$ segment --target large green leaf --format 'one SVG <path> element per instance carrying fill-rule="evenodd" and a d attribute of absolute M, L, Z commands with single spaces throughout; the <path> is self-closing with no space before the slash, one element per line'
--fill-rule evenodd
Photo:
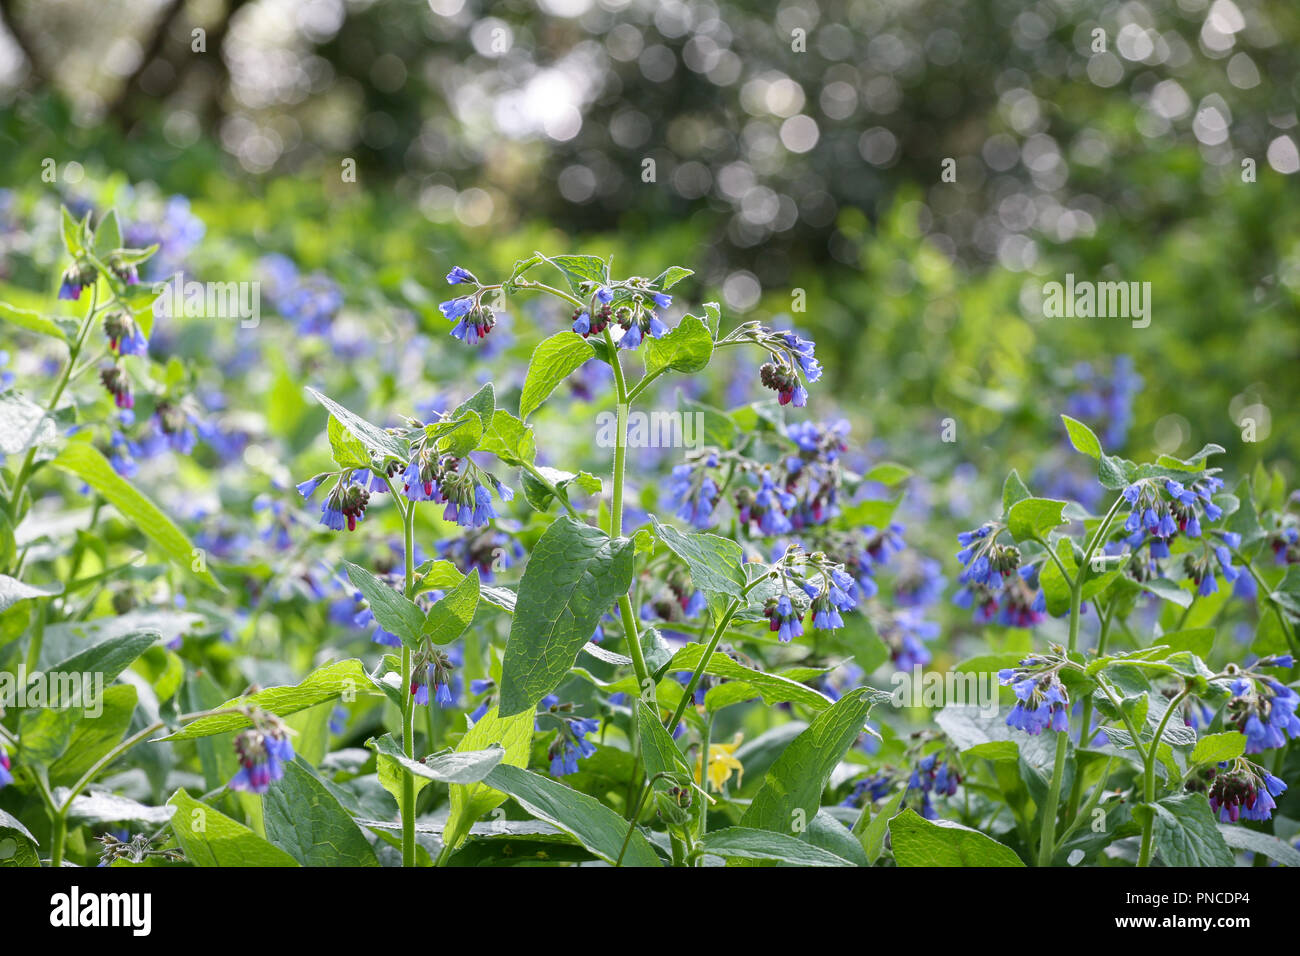
<path fill-rule="evenodd" d="M 536 443 L 532 427 L 527 425 L 504 409 L 496 409 L 479 442 L 479 449 L 494 454 L 499 458 L 509 464 L 532 463 L 536 454 Z"/>
<path fill-rule="evenodd" d="M 1244 850 L 1268 857 L 1283 865 L 1294 868 L 1300 867 L 1300 851 L 1294 846 L 1272 835 L 1249 829 L 1241 825 L 1218 823 L 1218 830 L 1229 848 Z"/>
<path fill-rule="evenodd" d="M 731 859 L 774 861 L 800 866 L 825 867 L 843 867 L 854 866 L 852 862 L 821 848 L 784 833 L 738 826 L 708 832 L 700 845 L 704 852 Z"/>
<path fill-rule="evenodd" d="M 502 764 L 518 767 L 527 766 L 534 727 L 534 715 L 527 711 L 502 719 L 494 705 L 462 738 L 454 750 L 458 754 L 478 752 L 497 745 L 504 749 Z M 458 846 L 478 818 L 498 806 L 507 798 L 504 794 L 481 783 L 453 784 L 450 788 L 450 810 L 443 836 L 444 842 L 453 847 Z"/>
<path fill-rule="evenodd" d="M 708 533 L 684 534 L 671 525 L 663 525 L 652 514 L 651 521 L 655 536 L 688 565 L 694 585 L 707 593 L 740 599 L 747 582 L 743 566 L 743 551 L 735 541 Z"/>
<path fill-rule="evenodd" d="M 349 579 L 364 595 L 377 622 L 386 630 L 396 635 L 413 648 L 418 648 L 426 616 L 416 605 L 388 584 L 378 579 L 367 570 L 344 560 Z"/>
<path fill-rule="evenodd" d="M 370 690 L 373 685 L 360 662 L 354 658 L 324 665 L 311 673 L 300 684 L 267 688 L 245 697 L 234 698 L 214 709 L 232 711 L 205 716 L 193 721 L 178 731 L 159 740 L 180 740 L 204 737 L 243 729 L 251 725 L 249 719 L 242 714 L 233 711 L 235 707 L 255 706 L 282 717 L 327 701 Z"/>
<path fill-rule="evenodd" d="M 116 508 L 121 516 L 152 541 L 174 563 L 215 587 L 222 587 L 204 563 L 195 564 L 197 551 L 188 538 L 154 503 L 118 474 L 100 452 L 86 442 L 72 441 L 51 462 L 82 479 Z"/>
<path fill-rule="evenodd" d="M 1035 498 L 1026 498 L 1018 501 L 1010 507 L 1008 514 L 1008 530 L 1017 542 L 1036 539 L 1044 536 L 1051 530 L 1067 521 L 1061 513 L 1068 502 L 1051 499 Z"/>
<path fill-rule="evenodd" d="M 929 821 L 909 809 L 894 817 L 889 824 L 892 849 L 897 865 L 908 867 L 1023 867 L 1024 863 L 1013 850 L 979 831 L 945 820 Z"/>
<path fill-rule="evenodd" d="M 1133 816 L 1144 823 L 1149 815 L 1154 815 L 1154 840 L 1157 853 L 1167 866 L 1184 867 L 1233 866 L 1233 856 L 1218 827 L 1214 815 L 1204 794 L 1195 793 L 1169 795 L 1153 804 L 1138 804 L 1133 807 Z"/>
<path fill-rule="evenodd" d="M 264 822 L 268 840 L 288 853 L 302 865 L 340 867 L 379 866 L 374 850 L 353 819 L 323 784 L 295 761 L 286 765 L 283 778 L 272 783 L 263 798 Z"/>
<path fill-rule="evenodd" d="M 460 583 L 431 607 L 423 624 L 422 634 L 436 645 L 449 644 L 462 636 L 473 620 L 479 602 L 480 584 L 478 569 L 474 568 Z"/>
<path fill-rule="evenodd" d="M 7 303 L 0 302 L 0 319 L 23 329 L 67 342 L 68 337 L 64 329 L 54 318 L 43 315 L 37 311 L 17 308 Z"/>
<path fill-rule="evenodd" d="M 63 592 L 62 585 L 57 583 L 38 587 L 0 573 L 0 612 L 21 601 L 39 598 L 57 596 Z"/>
<path fill-rule="evenodd" d="M 11 456 L 21 455 L 32 448 L 52 445 L 59 437 L 59 429 L 54 419 L 39 405 L 19 393 L 9 391 L 0 393 L 0 455 Z"/>
<path fill-rule="evenodd" d="M 381 737 L 368 739 L 367 746 L 374 750 L 381 760 L 387 759 L 417 775 L 428 780 L 450 784 L 466 784 L 475 783 L 485 778 L 490 771 L 503 761 L 506 753 L 500 744 L 494 744 L 482 750 L 448 752 L 427 757 L 422 760 L 407 758 L 391 734 L 386 734 Z"/>
<path fill-rule="evenodd" d="M 393 458 L 405 463 L 410 457 L 409 443 L 404 439 L 362 418 L 340 404 L 311 387 L 307 387 L 306 391 L 322 404 L 339 423 L 368 449 L 377 459 Z"/>
<path fill-rule="evenodd" d="M 661 338 L 648 340 L 645 351 L 646 374 L 656 374 L 665 369 L 687 372 L 699 371 L 708 365 L 714 346 L 713 337 L 706 325 L 698 318 L 688 315 L 673 329 Z"/>
<path fill-rule="evenodd" d="M 193 798 L 182 787 L 167 801 L 176 811 L 171 821 L 171 827 L 188 861 L 195 866 L 208 867 L 292 867 L 300 865 L 294 857 L 263 839 L 242 824 Z"/>
<path fill-rule="evenodd" d="M 809 726 L 790 743 L 765 775 L 763 783 L 740 820 L 740 826 L 789 833 L 799 822 L 800 815 L 804 824 L 818 812 L 823 791 L 834 768 L 863 731 L 866 718 L 876 700 L 874 690 L 860 689 L 847 693 L 826 710 L 816 716 Z"/>
<path fill-rule="evenodd" d="M 530 360 L 520 399 L 520 419 L 527 419 L 549 396 L 556 387 L 574 371 L 594 356 L 594 350 L 587 340 L 575 332 L 567 330 L 551 336 L 537 345 Z"/>
<path fill-rule="evenodd" d="M 619 814 L 592 797 L 544 777 L 513 766 L 503 765 L 493 770 L 484 781 L 490 786 L 507 793 L 528 813 L 569 833 L 593 854 L 613 864 L 618 858 L 630 825 Z M 626 866 L 653 867 L 662 865 L 656 853 L 639 829 L 633 829 L 621 862 Z"/>
<path fill-rule="evenodd" d="M 543 534 L 533 549 L 520 583 L 517 602 L 502 666 L 500 708 L 505 717 L 531 708 L 562 681 L 602 617 L 619 595 L 626 594 L 631 584 L 634 560 L 633 542 L 628 538 L 611 539 L 601 531 L 566 516 L 557 519 Z"/>

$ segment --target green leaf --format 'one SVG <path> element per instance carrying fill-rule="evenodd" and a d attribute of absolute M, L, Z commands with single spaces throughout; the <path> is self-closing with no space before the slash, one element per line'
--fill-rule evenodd
<path fill-rule="evenodd" d="M 48 317 L 36 311 L 18 308 L 7 303 L 0 302 L 0 319 L 25 330 L 67 342 L 68 337 L 54 318 Z"/>
<path fill-rule="evenodd" d="M 1294 868 L 1300 868 L 1300 850 L 1288 843 L 1272 835 L 1249 829 L 1244 826 L 1219 822 L 1217 827 L 1228 848 L 1243 850 L 1268 857 L 1283 865 Z"/>
<path fill-rule="evenodd" d="M 313 388 L 307 386 L 306 391 L 329 411 L 333 417 L 371 452 L 372 456 L 382 461 L 388 457 L 406 463 L 410 457 L 409 442 L 367 421 Z"/>
<path fill-rule="evenodd" d="M 743 699 L 758 695 L 769 705 L 788 702 L 800 704 L 818 712 L 831 707 L 832 701 L 816 690 L 804 684 L 780 675 L 768 673 L 739 663 L 724 653 L 715 651 L 704 670 L 705 674 L 726 678 L 727 682 L 718 685 L 714 691 L 729 687 L 733 682 L 743 684 Z M 668 671 L 691 673 L 698 665 L 706 649 L 701 643 L 692 643 L 677 651 L 668 665 Z M 706 699 L 706 703 L 713 710 L 713 702 Z"/>
<path fill-rule="evenodd" d="M 38 587 L 0 573 L 0 613 L 15 604 L 25 600 L 56 596 L 63 592 L 62 584 L 56 584 Z"/>
<path fill-rule="evenodd" d="M 1069 521 L 1062 515 L 1067 502 L 1058 500 L 1031 497 L 1023 499 L 1012 505 L 1008 513 L 1008 529 L 1014 539 L 1019 542 L 1044 538 L 1049 531 Z"/>
<path fill-rule="evenodd" d="M 420 760 L 407 758 L 391 734 L 386 734 L 381 737 L 369 739 L 365 744 L 380 756 L 391 760 L 415 775 L 430 780 L 450 784 L 471 784 L 483 780 L 493 768 L 500 764 L 506 753 L 500 744 L 494 744 L 482 750 L 448 752 L 430 756 Z"/>
<path fill-rule="evenodd" d="M 875 698 L 870 689 L 859 689 L 848 693 L 815 717 L 808 727 L 789 744 L 765 775 L 763 782 L 740 821 L 740 826 L 789 833 L 801 813 L 804 824 L 811 819 L 820 807 L 821 797 L 831 773 L 862 732 Z"/>
<path fill-rule="evenodd" d="M 1231 760 L 1244 754 L 1246 743 L 1245 734 L 1235 731 L 1207 735 L 1198 740 L 1189 759 L 1189 765 Z"/>
<path fill-rule="evenodd" d="M 370 464 L 370 454 L 365 444 L 340 423 L 332 414 L 328 419 L 327 434 L 334 460 L 341 468 L 368 468 Z"/>
<path fill-rule="evenodd" d="M 661 773 L 691 772 L 684 757 L 658 717 L 642 699 L 637 697 L 637 726 L 647 779 Z M 672 785 L 667 778 L 661 778 L 656 784 L 657 789 L 665 789 Z"/>
<path fill-rule="evenodd" d="M 568 281 L 573 292 L 579 296 L 590 295 L 593 290 L 584 287 L 584 283 L 592 283 L 596 285 L 606 285 L 609 281 L 607 264 L 598 257 L 586 255 L 561 255 L 553 257 L 543 257 L 561 271 Z"/>
<path fill-rule="evenodd" d="M 595 355 L 594 350 L 589 342 L 580 335 L 567 329 L 540 342 L 533 351 L 525 378 L 520 400 L 520 419 L 526 419 L 547 399 L 554 389 L 574 371 Z"/>
<path fill-rule="evenodd" d="M 458 754 L 481 751 L 497 745 L 503 748 L 502 764 L 517 767 L 525 767 L 529 758 L 534 727 L 534 715 L 530 710 L 503 719 L 494 705 L 462 738 L 454 750 Z M 506 799 L 506 795 L 481 783 L 457 784 L 450 786 L 450 810 L 443 836 L 446 846 L 459 846 L 476 820 L 502 803 Z"/>
<path fill-rule="evenodd" d="M 245 697 L 236 697 L 213 709 L 223 710 L 243 706 L 255 706 L 281 717 L 373 687 L 370 678 L 357 659 L 348 659 L 319 667 L 296 685 L 269 687 Z M 199 738 L 244 729 L 252 724 L 242 713 L 219 713 L 197 719 L 176 732 L 158 739 L 163 740 L 181 740 Z"/>
<path fill-rule="evenodd" d="M 473 619 L 478 606 L 480 594 L 480 582 L 478 569 L 474 568 L 459 584 L 431 607 L 422 629 L 423 635 L 436 645 L 446 645 L 459 638 L 468 628 Z"/>
<path fill-rule="evenodd" d="M 1148 816 L 1154 816 L 1154 837 L 1156 849 L 1162 861 L 1168 866 L 1185 867 L 1233 866 L 1233 857 L 1216 823 L 1214 815 L 1204 794 L 1196 793 L 1170 795 L 1152 804 L 1138 804 L 1133 807 L 1134 817 L 1144 824 Z"/>
<path fill-rule="evenodd" d="M 381 627 L 400 638 L 413 649 L 418 649 L 422 631 L 425 625 L 425 616 L 420 608 L 389 585 L 376 578 L 367 570 L 344 560 L 349 579 L 364 595 L 376 620 Z"/>
<path fill-rule="evenodd" d="M 598 494 L 603 486 L 601 479 L 586 472 L 573 473 L 545 466 L 536 468 L 538 475 L 561 493 L 565 501 L 569 500 L 568 488 L 571 484 L 587 494 Z M 554 497 L 550 488 L 526 469 L 522 474 L 524 495 L 531 507 L 540 512 L 546 512 Z"/>
<path fill-rule="evenodd" d="M 700 845 L 704 852 L 730 859 L 764 860 L 782 862 L 798 866 L 827 867 L 841 867 L 854 866 L 851 862 L 828 851 L 784 833 L 738 826 L 708 832 Z"/>
<path fill-rule="evenodd" d="M 0 455 L 15 456 L 22 454 L 33 448 L 47 447 L 54 444 L 59 438 L 59 430 L 55 420 L 43 408 L 21 394 L 11 391 L 0 393 Z"/>
<path fill-rule="evenodd" d="M 862 831 L 859 838 L 870 864 L 874 864 L 883 851 L 885 838 L 891 821 L 897 814 L 906 794 L 906 788 L 900 788 L 876 813 Z"/>
<path fill-rule="evenodd" d="M 1023 867 L 1024 863 L 1013 850 L 980 832 L 947 820 L 928 821 L 909 808 L 892 819 L 889 825 L 893 854 L 898 865 L 908 867 Z"/>
<path fill-rule="evenodd" d="M 38 867 L 40 863 L 37 841 L 26 827 L 15 817 L 0 808 L 0 867 Z"/>
<path fill-rule="evenodd" d="M 1165 600 L 1185 609 L 1190 606 L 1193 599 L 1192 593 L 1180 587 L 1173 582 L 1163 578 L 1152 578 L 1144 581 L 1135 581 L 1138 587 Z"/>
<path fill-rule="evenodd" d="M 1032 497 L 1031 493 L 1015 469 L 1012 469 L 1005 480 L 1002 495 L 1003 510 L 1004 514 L 1008 513 L 1012 507 L 1018 502 Z"/>
<path fill-rule="evenodd" d="M 286 764 L 283 778 L 274 782 L 263 797 L 264 823 L 268 840 L 305 866 L 355 867 L 379 865 L 373 849 L 357 824 L 322 782 L 295 761 Z"/>
<path fill-rule="evenodd" d="M 294 857 L 263 839 L 247 827 L 192 797 L 182 787 L 167 801 L 176 811 L 171 821 L 171 828 L 191 865 L 203 867 L 291 867 L 300 865 Z"/>
<path fill-rule="evenodd" d="M 673 329 L 661 338 L 650 338 L 646 346 L 645 357 L 646 375 L 657 374 L 668 369 L 689 373 L 701 370 L 707 366 L 712 355 L 714 347 L 713 335 L 700 319 L 688 315 Z"/>
<path fill-rule="evenodd" d="M 487 784 L 510 795 L 526 812 L 567 832 L 593 854 L 611 863 L 618 859 L 629 825 L 619 814 L 592 797 L 541 776 L 513 766 L 503 765 L 493 770 L 486 779 Z M 656 867 L 661 865 L 657 854 L 639 829 L 633 829 L 621 862 L 624 866 Z"/>
<path fill-rule="evenodd" d="M 867 526 L 877 528 L 883 528 L 889 525 L 896 510 L 904 496 L 900 494 L 892 499 L 867 499 L 843 506 L 843 521 L 847 525 Z"/>
<path fill-rule="evenodd" d="M 94 251 L 99 258 L 105 259 L 113 252 L 122 247 L 122 239 L 117 215 L 115 209 L 110 209 L 101 219 L 99 225 L 94 234 Z"/>
<path fill-rule="evenodd" d="M 871 467 L 862 477 L 864 481 L 873 481 L 889 486 L 895 485 L 907 479 L 912 473 L 911 469 L 894 462 L 880 462 Z"/>
<path fill-rule="evenodd" d="M 124 684 L 107 687 L 97 701 L 98 716 L 93 716 L 82 708 L 60 709 L 45 708 L 25 711 L 21 726 L 21 758 L 23 763 L 48 767 L 48 780 L 53 787 L 74 783 L 101 758 L 117 745 L 130 724 L 137 702 L 137 693 L 134 686 Z"/>
<path fill-rule="evenodd" d="M 661 273 L 650 285 L 660 291 L 667 291 L 680 281 L 694 274 L 693 270 L 678 266 L 670 266 Z"/>
<path fill-rule="evenodd" d="M 588 641 L 604 613 L 631 585 L 634 561 L 632 541 L 622 538 L 612 540 L 603 532 L 564 515 L 550 525 L 534 547 L 520 583 L 516 607 L 502 665 L 500 708 L 504 717 L 530 709 L 565 678 L 582 646 Z"/>
<path fill-rule="evenodd" d="M 479 442 L 479 449 L 493 454 L 508 464 L 532 463 L 536 454 L 536 444 L 532 426 L 526 425 L 513 415 L 503 409 L 496 409 Z"/>
<path fill-rule="evenodd" d="M 445 422 L 429 426 L 427 430 L 441 453 L 464 457 L 477 448 L 481 442 L 484 431 L 484 420 L 475 410 L 467 410 Z"/>
<path fill-rule="evenodd" d="M 117 473 L 99 451 L 86 442 L 73 441 L 53 460 L 53 464 L 79 477 L 106 499 L 131 524 L 152 541 L 172 561 L 217 588 L 223 588 L 205 564 L 196 565 L 203 570 L 194 571 L 196 550 L 193 544 L 157 506 Z"/>
<path fill-rule="evenodd" d="M 743 566 L 743 550 L 735 541 L 708 533 L 684 534 L 672 526 L 662 524 L 651 514 L 650 519 L 656 537 L 688 565 L 694 586 L 707 593 L 740 599 L 747 582 Z"/>
<path fill-rule="evenodd" d="M 1064 423 L 1071 443 L 1076 450 L 1100 461 L 1103 454 L 1101 443 L 1093 431 L 1087 425 L 1063 414 L 1061 418 Z"/>

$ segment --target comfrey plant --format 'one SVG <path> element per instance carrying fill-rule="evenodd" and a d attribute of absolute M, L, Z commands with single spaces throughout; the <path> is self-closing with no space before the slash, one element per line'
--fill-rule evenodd
<path fill-rule="evenodd" d="M 431 777 L 452 784 L 439 864 L 462 846 L 477 818 L 510 795 L 531 812 L 573 831 L 590 852 L 618 864 L 690 863 L 738 852 L 706 830 L 708 808 L 725 797 L 736 745 L 712 740 L 713 721 L 723 707 L 754 698 L 797 705 L 816 716 L 808 736 L 794 740 L 786 775 L 803 773 L 793 755 L 815 751 L 824 777 L 863 731 L 870 706 L 888 695 L 863 687 L 841 687 L 834 699 L 719 647 L 734 628 L 753 621 L 782 645 L 838 631 L 878 591 L 874 575 L 904 544 L 888 517 L 894 503 L 854 499 L 870 482 L 898 482 L 908 472 L 892 464 L 859 475 L 844 467 L 847 424 L 783 423 L 782 406 L 802 407 L 821 372 L 811 340 L 749 321 L 724 334 L 716 305 L 671 324 L 672 287 L 691 272 L 675 266 L 654 277 L 617 278 L 601 258 L 535 254 L 494 284 L 457 265 L 446 277 L 458 294 L 440 305 L 452 338 L 473 349 L 491 335 L 512 301 L 533 293 L 559 300 L 559 329 L 535 347 L 515 410 L 502 407 L 492 384 L 432 419 L 404 411 L 392 426 L 376 425 L 318 391 L 311 392 L 329 413 L 328 438 L 337 468 L 306 477 L 297 490 L 319 504 L 319 523 L 332 531 L 362 533 L 375 506 L 394 508 L 404 532 L 400 573 L 344 563 L 379 642 L 395 648 L 368 677 L 400 712 L 401 731 L 374 743 L 382 761 L 391 762 L 405 865 L 419 862 L 415 825 L 418 789 Z M 714 442 L 691 451 L 673 473 L 662 499 L 668 511 L 701 531 L 689 534 L 628 504 L 627 419 L 633 405 L 665 374 L 699 372 L 723 349 L 748 346 L 761 351 L 760 384 L 777 393 L 751 441 L 735 441 L 737 425 L 720 414 Z M 592 361 L 609 366 L 619 433 L 607 477 L 542 465 L 538 439 L 528 419 L 567 378 Z M 559 781 L 578 774 L 611 732 L 636 769 L 623 815 Z M 790 853 L 789 812 L 774 780 L 771 805 L 741 815 L 759 851 L 776 860 Z M 458 706 L 465 689 L 477 701 L 453 754 L 420 755 L 435 737 L 416 732 L 418 713 Z M 508 641 L 491 656 L 489 673 L 456 690 L 458 663 L 484 654 L 477 632 L 499 613 L 510 614 Z M 562 699 L 557 694 L 575 674 L 597 690 L 596 707 Z M 438 557 L 419 561 L 421 527 L 466 530 L 435 542 Z M 532 736 L 543 742 L 546 776 L 527 770 Z M 526 558 L 517 587 L 486 582 Z M 521 497 L 528 507 L 523 549 L 512 531 Z M 666 842 L 655 844 L 644 829 L 657 818 L 667 830 Z M 559 286 L 534 277 L 542 266 L 558 271 Z M 823 733 L 832 733 L 840 749 L 815 746 Z M 612 847 L 600 836 L 613 829 L 622 836 Z M 705 531 L 729 524 L 730 538 Z M 629 378 L 633 363 L 644 367 L 638 381 Z"/>
<path fill-rule="evenodd" d="M 1231 495 L 1207 458 L 1224 450 L 1211 444 L 1187 461 L 1166 456 L 1144 466 L 1106 454 L 1097 436 L 1084 423 L 1062 416 L 1073 447 L 1096 460 L 1099 482 L 1113 497 L 1104 515 L 1094 515 L 1067 501 L 1034 497 L 1014 471 L 1004 483 L 1002 516 L 958 536 L 961 589 L 955 599 L 982 620 L 1043 629 L 1052 617 L 1065 618 L 1064 638 L 1010 661 L 997 675 L 1014 702 L 999 720 L 1011 734 L 952 707 L 939 715 L 939 724 L 966 749 L 1003 738 L 1016 745 L 1025 790 L 1005 776 L 990 782 L 1004 795 L 1016 819 L 1018 844 L 1041 865 L 1076 862 L 1103 850 L 1145 867 L 1158 855 L 1168 865 L 1220 865 L 1232 861 L 1232 847 L 1253 846 L 1259 852 L 1290 858 L 1283 843 L 1230 826 L 1240 819 L 1267 821 L 1286 785 L 1281 778 L 1284 751 L 1266 768 L 1244 757 L 1286 747 L 1299 729 L 1296 692 L 1285 682 L 1295 665 L 1296 621 L 1291 575 L 1263 601 L 1258 657 L 1246 665 L 1207 666 L 1216 633 L 1208 624 L 1222 611 L 1225 586 L 1254 601 L 1261 579 L 1251 557 L 1262 543 L 1285 535 L 1268 531 L 1245 482 Z M 1105 802 L 1128 787 L 1132 797 L 1116 807 Z M 1082 634 L 1086 611 L 1094 622 L 1091 641 Z M 1028 796 L 1036 807 L 1032 817 L 1021 801 Z"/>

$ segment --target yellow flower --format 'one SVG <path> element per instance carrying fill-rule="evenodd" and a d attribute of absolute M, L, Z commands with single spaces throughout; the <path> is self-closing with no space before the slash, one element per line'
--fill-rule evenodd
<path fill-rule="evenodd" d="M 730 743 L 713 743 L 709 749 L 709 757 L 708 778 L 713 790 L 720 791 L 735 770 L 737 778 L 737 786 L 740 786 L 743 775 L 743 764 L 733 755 L 743 740 L 743 734 L 738 732 Z M 703 776 L 701 764 L 701 758 L 697 756 L 695 773 L 698 781 L 703 786 Z"/>

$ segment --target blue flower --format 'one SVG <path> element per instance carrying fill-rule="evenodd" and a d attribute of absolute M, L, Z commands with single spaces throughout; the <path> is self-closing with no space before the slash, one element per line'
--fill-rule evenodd
<path fill-rule="evenodd" d="M 477 280 L 472 273 L 458 265 L 453 267 L 446 277 L 446 281 L 453 285 L 463 283 L 469 283 L 478 284 Z"/>
<path fill-rule="evenodd" d="M 10 758 L 4 749 L 0 746 L 0 790 L 13 782 L 13 777 Z"/>
<path fill-rule="evenodd" d="M 1063 732 L 1069 729 L 1068 717 L 1069 697 L 1055 670 L 1051 669 L 1036 673 L 1023 669 L 1027 661 L 1021 661 L 1022 668 L 1003 670 L 999 675 L 1000 684 L 1010 685 L 1018 700 L 1006 720 L 1007 725 L 1035 736 L 1049 729 L 1055 732 Z"/>
<path fill-rule="evenodd" d="M 295 485 L 297 492 L 305 499 L 309 499 L 321 483 L 322 476 L 317 476 Z"/>
<path fill-rule="evenodd" d="M 438 308 L 448 320 L 458 320 L 467 315 L 474 307 L 474 296 L 463 296 L 441 303 Z"/>
<path fill-rule="evenodd" d="M 618 343 L 619 349 L 635 349 L 641 344 L 642 338 L 642 330 L 639 322 L 634 321 L 625 331 Z"/>
<path fill-rule="evenodd" d="M 779 640 L 784 643 L 803 635 L 802 614 L 797 614 L 790 598 L 784 594 L 768 601 L 764 611 L 769 621 L 769 630 L 778 633 Z"/>
<path fill-rule="evenodd" d="M 239 770 L 228 784 L 229 789 L 257 794 L 263 794 L 267 792 L 271 783 L 282 778 L 284 773 L 284 764 L 294 759 L 294 750 L 286 732 L 280 727 L 266 731 L 255 727 L 238 734 L 235 740 L 235 749 L 241 765 Z"/>
<path fill-rule="evenodd" d="M 581 311 L 573 321 L 572 331 L 585 337 L 591 334 L 591 320 L 588 311 Z"/>

